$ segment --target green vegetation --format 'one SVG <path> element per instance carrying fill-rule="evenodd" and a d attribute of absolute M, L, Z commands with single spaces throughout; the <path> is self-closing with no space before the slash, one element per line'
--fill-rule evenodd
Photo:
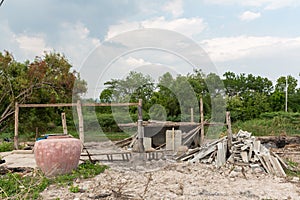
<path fill-rule="evenodd" d="M 29 174 L 23 175 L 16 173 L 9 173 L 0 176 L 0 198 L 2 199 L 7 198 L 20 199 L 38 199 L 41 192 L 51 184 L 56 184 L 60 186 L 68 186 L 71 192 L 79 192 L 80 188 L 78 186 L 74 186 L 73 183 L 75 179 L 84 179 L 91 178 L 103 172 L 108 167 L 106 166 L 97 164 L 93 164 L 89 162 L 84 163 L 79 165 L 78 168 L 71 173 L 70 174 L 62 175 L 52 178 L 48 178 L 43 175 L 38 171 L 34 171 L 33 173 Z"/>
<path fill-rule="evenodd" d="M 1 143 L 0 141 L 0 152 L 4 152 L 11 151 L 14 149 L 14 144 L 11 142 L 3 142 Z"/>
<path fill-rule="evenodd" d="M 86 82 L 80 79 L 80 74 L 72 70 L 72 66 L 62 54 L 56 53 L 47 53 L 42 57 L 36 57 L 34 61 L 17 62 L 9 52 L 0 53 L 0 133 L 9 133 L 13 132 L 13 116 L 15 107 L 15 103 L 69 103 L 79 98 L 79 95 L 86 92 Z M 61 111 L 66 113 L 69 124 L 74 124 L 72 114 L 72 108 L 25 108 L 20 110 L 20 114 L 19 118 L 21 123 L 19 129 L 20 133 L 34 133 L 37 126 L 40 132 L 45 132 L 51 129 L 55 128 L 56 124 L 61 123 Z"/>
<path fill-rule="evenodd" d="M 300 113 L 273 112 L 275 113 L 265 113 L 261 114 L 259 118 L 254 119 L 245 121 L 238 121 L 234 123 L 233 124 L 233 131 L 236 132 L 240 129 L 245 130 L 251 131 L 255 136 L 262 136 L 273 135 L 277 136 L 282 135 L 295 135 L 300 134 Z"/>
<path fill-rule="evenodd" d="M 285 169 L 285 171 L 287 175 L 287 176 L 294 177 L 299 177 L 300 179 L 300 174 L 299 163 L 295 162 L 291 160 L 287 160 L 286 162 L 288 166 L 288 169 Z"/>

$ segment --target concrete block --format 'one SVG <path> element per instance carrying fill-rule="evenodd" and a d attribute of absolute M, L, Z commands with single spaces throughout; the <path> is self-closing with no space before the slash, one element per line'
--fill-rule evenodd
<path fill-rule="evenodd" d="M 150 151 L 152 148 L 152 138 L 146 137 L 143 138 L 143 143 L 145 151 Z"/>
<path fill-rule="evenodd" d="M 182 134 L 181 130 L 167 130 L 166 133 L 166 150 L 177 151 L 180 146 L 182 146 Z"/>

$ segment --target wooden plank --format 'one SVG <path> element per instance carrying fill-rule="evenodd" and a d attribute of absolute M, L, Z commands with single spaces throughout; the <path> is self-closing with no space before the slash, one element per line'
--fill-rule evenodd
<path fill-rule="evenodd" d="M 271 174 L 275 174 L 275 172 L 271 164 L 270 157 L 269 155 L 262 155 L 263 160 L 265 161 L 266 165 L 269 170 L 269 171 Z"/>
<path fill-rule="evenodd" d="M 200 151 L 195 155 L 193 159 L 190 160 L 190 162 L 199 162 L 200 160 L 208 155 L 213 152 L 217 150 L 217 144 L 215 145 L 206 147 L 202 149 L 200 149 Z"/>
<path fill-rule="evenodd" d="M 77 104 L 75 103 L 57 103 L 55 104 L 19 104 L 19 107 L 30 108 L 47 107 L 70 107 L 77 106 Z M 138 103 L 83 103 L 82 106 L 85 107 L 89 107 L 96 106 L 94 107 L 101 106 L 107 106 L 111 107 L 122 106 L 137 106 L 140 104 Z"/>
<path fill-rule="evenodd" d="M 14 130 L 15 128 L 14 139 L 14 149 L 17 150 L 18 150 L 19 143 L 18 140 L 18 135 L 19 119 L 19 105 L 16 101 L 15 106 L 15 125 Z"/>
<path fill-rule="evenodd" d="M 82 106 L 87 107 L 91 106 L 91 107 L 95 106 L 93 107 L 106 107 L 104 106 L 112 107 L 127 106 L 137 106 L 140 104 L 138 103 L 83 103 Z"/>
<path fill-rule="evenodd" d="M 194 111 L 192 107 L 191 109 L 191 121 L 193 124 L 194 120 Z"/>
<path fill-rule="evenodd" d="M 30 108 L 46 107 L 64 107 L 77 106 L 77 104 L 75 103 L 58 103 L 56 104 L 19 104 L 19 107 Z"/>
<path fill-rule="evenodd" d="M 260 149 L 261 149 L 260 145 L 261 147 L 261 142 L 258 140 L 254 141 L 254 143 L 253 150 L 256 155 L 260 154 Z"/>
<path fill-rule="evenodd" d="M 68 133 L 67 128 L 66 117 L 65 113 L 63 113 L 65 112 L 61 113 L 62 123 L 63 128 L 63 132 L 66 136 Z"/>
<path fill-rule="evenodd" d="M 274 152 L 271 152 L 273 156 L 275 156 L 281 164 L 285 169 L 288 169 L 288 165 Z"/>
<path fill-rule="evenodd" d="M 257 155 L 255 155 L 260 161 L 260 162 L 265 170 L 266 170 L 267 173 L 270 173 L 270 171 L 263 158 L 262 159 L 262 155 L 255 154 Z"/>
<path fill-rule="evenodd" d="M 249 149 L 248 160 L 250 161 L 252 157 L 253 151 L 253 144 L 248 145 L 250 146 Z"/>
<path fill-rule="evenodd" d="M 228 129 L 227 128 L 228 142 L 228 149 L 231 149 L 232 145 L 232 131 L 231 122 L 230 113 L 228 110 L 226 113 L 226 121 Z"/>
<path fill-rule="evenodd" d="M 226 161 L 226 157 L 227 149 L 225 148 L 224 141 L 223 142 L 219 142 L 217 145 L 217 150 L 216 165 L 218 167 L 220 167 L 224 165 Z"/>
<path fill-rule="evenodd" d="M 273 166 L 276 168 L 279 176 L 286 177 L 286 175 L 284 171 L 277 158 L 272 156 L 271 157 L 271 158 L 273 162 L 272 164 L 275 164 Z"/>
<path fill-rule="evenodd" d="M 201 126 L 200 141 L 200 145 L 203 145 L 204 143 L 204 137 L 205 133 L 204 130 L 204 113 L 203 104 L 203 100 L 204 99 L 200 98 L 200 122 Z"/>
<path fill-rule="evenodd" d="M 246 151 L 242 151 L 240 154 L 243 162 L 245 163 L 249 163 L 248 154 Z"/>
<path fill-rule="evenodd" d="M 80 100 L 78 100 L 77 103 L 77 111 L 79 123 L 79 137 L 82 143 L 83 145 L 84 143 L 84 124 L 83 120 L 82 109 Z"/>

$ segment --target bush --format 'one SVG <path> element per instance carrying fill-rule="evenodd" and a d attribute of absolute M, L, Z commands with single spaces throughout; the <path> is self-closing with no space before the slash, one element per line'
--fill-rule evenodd
<path fill-rule="evenodd" d="M 14 144 L 11 142 L 2 142 L 0 145 L 0 152 L 4 152 L 11 151 L 14 149 Z"/>

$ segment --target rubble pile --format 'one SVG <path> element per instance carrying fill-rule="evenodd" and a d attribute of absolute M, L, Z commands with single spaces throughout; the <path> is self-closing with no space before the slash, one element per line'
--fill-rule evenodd
<path fill-rule="evenodd" d="M 182 155 L 176 158 L 178 159 L 176 160 L 193 162 L 210 163 L 220 167 L 226 163 L 229 163 L 233 165 L 243 166 L 247 166 L 253 169 L 258 168 L 262 168 L 268 173 L 278 176 L 285 177 L 286 175 L 283 169 L 287 167 L 283 160 L 276 154 L 270 151 L 262 145 L 260 141 L 258 140 L 248 132 L 240 130 L 236 135 L 233 135 L 232 140 L 231 146 L 232 147 L 228 148 L 228 140 L 226 136 L 216 141 L 206 144 L 201 147 L 191 150 Z"/>

